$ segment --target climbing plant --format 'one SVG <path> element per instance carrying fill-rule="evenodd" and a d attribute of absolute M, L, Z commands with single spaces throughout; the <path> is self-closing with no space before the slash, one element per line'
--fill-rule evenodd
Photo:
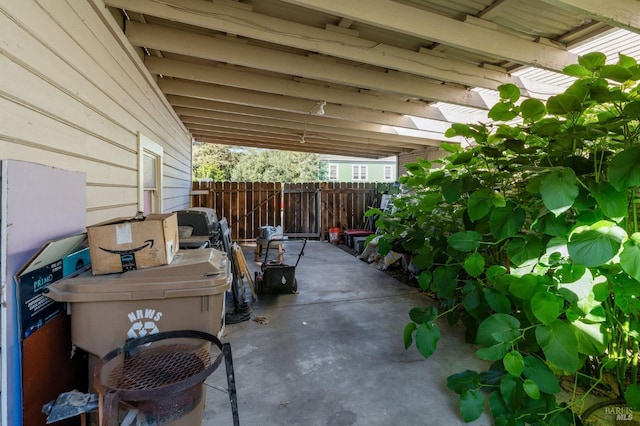
<path fill-rule="evenodd" d="M 522 99 L 519 89 L 510 83 L 499 87 L 501 100 L 489 112 L 492 124 L 454 124 L 447 132 L 447 136 L 461 136 L 473 142 L 467 150 L 454 143 L 441 145 L 451 155 L 439 161 L 420 161 L 407 165 L 408 173 L 401 178 L 403 193 L 395 197 L 392 210 L 371 209 L 367 214 L 380 216 L 376 224 L 384 231 L 378 243 L 382 254 L 391 249 L 410 253 L 414 267 L 420 270 L 418 285 L 436 297 L 440 306 L 414 307 L 403 335 L 406 349 L 413 345 L 427 358 L 436 351 L 440 335 L 439 319 L 464 323 L 467 341 L 479 346 L 475 354 L 490 365 L 486 371 L 464 371 L 448 377 L 447 386 L 460 397 L 461 417 L 466 421 L 476 420 L 487 406 L 497 425 L 542 424 L 557 425 L 578 423 L 586 394 L 605 385 L 631 409 L 640 409 L 640 387 L 637 382 L 640 299 L 640 237 L 637 206 L 640 201 L 640 68 L 635 59 L 621 54 L 616 64 L 607 64 L 605 54 L 589 53 L 563 71 L 577 79 L 565 92 L 544 100 Z M 573 392 L 569 401 L 559 402 L 561 378 L 584 393 Z"/>

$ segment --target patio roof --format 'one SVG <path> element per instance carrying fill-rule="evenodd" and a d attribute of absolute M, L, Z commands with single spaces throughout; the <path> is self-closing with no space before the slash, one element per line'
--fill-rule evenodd
<path fill-rule="evenodd" d="M 562 90 L 562 79 L 524 70 L 531 67 L 556 73 L 578 60 L 574 49 L 617 28 L 640 33 L 640 3 L 634 0 L 589 1 L 563 0 L 277 0 L 105 0 L 116 16 L 123 16 L 123 30 L 131 44 L 142 49 L 145 67 L 157 77 L 158 85 L 196 141 L 287 150 L 378 158 L 437 146 L 443 141 L 453 141 L 443 136 L 450 123 L 486 121 L 486 113 L 496 100 L 495 89 L 502 83 L 515 83 L 526 97 L 546 98 Z M 636 50 L 639 43 L 627 46 L 613 38 L 612 46 Z M 625 32 L 617 32 L 615 37 L 639 37 Z M 316 114 L 322 102 L 325 115 Z M 598 50 L 599 45 L 590 45 L 589 50 Z"/>

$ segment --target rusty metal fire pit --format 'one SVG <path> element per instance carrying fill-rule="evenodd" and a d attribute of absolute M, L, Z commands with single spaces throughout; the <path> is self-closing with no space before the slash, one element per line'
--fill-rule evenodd
<path fill-rule="evenodd" d="M 184 416 L 193 410 L 202 400 L 203 384 L 207 377 L 217 369 L 226 353 L 230 356 L 230 348 L 223 345 L 215 336 L 202 332 L 186 330 L 159 333 L 132 340 L 105 355 L 97 364 L 94 373 L 94 384 L 100 395 L 101 411 L 101 426 L 114 426 L 118 424 L 119 411 L 121 406 L 137 410 L 143 416 L 147 425 L 161 425 Z M 230 397 L 234 411 L 234 424 L 237 417 L 237 409 L 235 398 L 235 382 L 229 381 L 230 389 Z M 229 380 L 230 358 L 227 363 L 227 375 Z"/>

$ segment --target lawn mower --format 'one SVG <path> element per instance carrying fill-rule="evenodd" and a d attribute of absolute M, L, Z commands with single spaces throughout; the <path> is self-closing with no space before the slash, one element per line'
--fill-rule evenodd
<path fill-rule="evenodd" d="M 255 273 L 255 290 L 257 294 L 280 294 L 297 293 L 297 280 L 295 276 L 295 270 L 301 258 L 304 254 L 304 249 L 308 240 L 303 240 L 302 247 L 296 261 L 295 265 L 290 265 L 274 260 L 268 260 L 268 254 L 271 243 L 278 243 L 282 244 L 284 240 L 275 239 L 268 241 L 264 261 L 261 266 L 261 271 Z"/>

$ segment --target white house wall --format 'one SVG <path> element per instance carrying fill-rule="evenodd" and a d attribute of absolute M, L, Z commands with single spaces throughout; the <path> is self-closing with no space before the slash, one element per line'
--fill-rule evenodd
<path fill-rule="evenodd" d="M 138 160 L 137 133 L 141 132 L 162 147 L 164 152 L 163 183 L 163 200 L 164 212 L 188 207 L 191 182 L 191 137 L 169 106 L 137 54 L 125 39 L 114 18 L 100 0 L 0 0 L 0 152 L 0 157 L 35 162 L 69 170 L 85 172 L 87 179 L 87 225 L 115 217 L 134 215 L 138 205 Z"/>

